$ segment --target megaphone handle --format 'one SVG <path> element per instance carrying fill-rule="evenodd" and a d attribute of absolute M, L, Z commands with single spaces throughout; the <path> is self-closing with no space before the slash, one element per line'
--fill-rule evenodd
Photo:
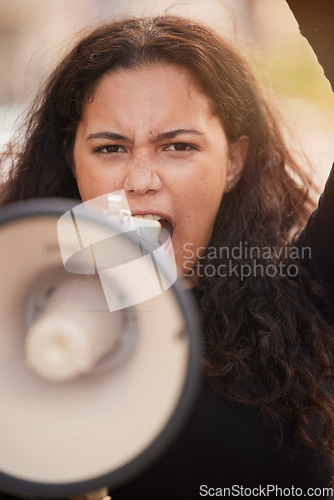
<path fill-rule="evenodd" d="M 71 500 L 112 500 L 112 499 L 108 494 L 108 488 L 104 487 L 97 490 L 90 492 L 83 494 L 85 495 L 79 496 L 71 497 Z"/>

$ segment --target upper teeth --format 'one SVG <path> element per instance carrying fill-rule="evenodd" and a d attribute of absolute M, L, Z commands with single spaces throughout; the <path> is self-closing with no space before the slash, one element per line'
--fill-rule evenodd
<path fill-rule="evenodd" d="M 162 218 L 161 216 L 153 214 L 146 214 L 144 215 L 134 215 L 135 218 L 139 218 L 153 220 L 161 220 Z"/>

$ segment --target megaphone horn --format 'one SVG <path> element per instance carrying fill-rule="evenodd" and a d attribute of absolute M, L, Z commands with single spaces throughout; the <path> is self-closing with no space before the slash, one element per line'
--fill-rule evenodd
<path fill-rule="evenodd" d="M 4 208 L 0 214 L 1 282 L 0 319 L 0 489 L 10 494 L 45 498 L 68 497 L 98 490 L 100 496 L 106 494 L 105 486 L 112 488 L 128 481 L 154 461 L 168 445 L 184 423 L 193 401 L 197 385 L 198 327 L 190 294 L 180 289 L 164 260 L 161 244 L 146 243 L 141 236 L 134 237 L 132 228 L 127 230 L 109 220 L 68 200 L 40 199 L 16 203 Z M 58 242 L 57 224 L 60 219 L 64 230 Z M 65 270 L 64 262 L 73 267 L 75 275 Z"/>

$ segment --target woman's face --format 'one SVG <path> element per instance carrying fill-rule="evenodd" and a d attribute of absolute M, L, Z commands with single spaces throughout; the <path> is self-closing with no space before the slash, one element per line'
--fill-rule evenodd
<path fill-rule="evenodd" d="M 209 100 L 187 73 L 172 66 L 155 65 L 146 68 L 129 70 L 120 69 L 105 75 L 96 87 L 92 98 L 84 106 L 82 119 L 77 128 L 73 157 L 75 172 L 79 190 L 83 201 L 124 188 L 132 214 L 156 214 L 169 221 L 172 226 L 172 242 L 179 274 L 188 272 L 209 243 L 218 209 L 224 192 L 228 191 L 227 185 L 238 180 L 246 155 L 248 142 L 245 136 L 229 147 L 220 119 L 211 112 Z"/>

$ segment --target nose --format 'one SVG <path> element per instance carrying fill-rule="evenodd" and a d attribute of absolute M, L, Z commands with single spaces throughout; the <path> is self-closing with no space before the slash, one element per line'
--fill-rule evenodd
<path fill-rule="evenodd" d="M 161 181 L 159 176 L 157 172 L 153 161 L 146 158 L 134 158 L 131 163 L 124 182 L 124 188 L 126 192 L 131 192 L 137 194 L 145 194 L 149 192 L 155 192 L 160 190 L 161 186 Z"/>

